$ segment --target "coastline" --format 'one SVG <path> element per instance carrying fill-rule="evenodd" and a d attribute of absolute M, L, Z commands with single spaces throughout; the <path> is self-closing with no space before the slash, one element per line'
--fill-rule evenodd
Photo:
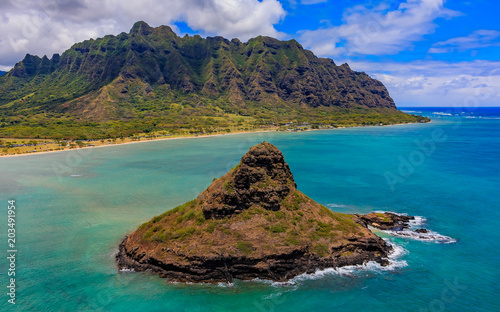
<path fill-rule="evenodd" d="M 100 148 L 107 147 L 140 143 L 159 141 L 171 140 L 186 139 L 194 139 L 225 136 L 231 135 L 248 134 L 256 133 L 275 132 L 289 132 L 287 131 L 277 131 L 277 129 L 271 129 L 269 130 L 265 130 L 245 131 L 220 134 L 206 134 L 200 135 L 169 137 L 165 138 L 161 138 L 145 139 L 147 140 L 125 142 L 109 144 L 105 144 L 97 146 L 88 146 L 76 148 L 67 148 L 60 150 L 43 151 L 31 153 L 24 153 L 9 155 L 0 155 L 0 159 L 5 158 L 28 156 L 40 155 L 52 153 L 72 151 L 86 149 Z M 293 133 L 313 131 L 330 130 L 353 128 L 377 127 L 381 127 L 381 125 L 373 125 L 368 126 L 358 125 L 360 126 L 344 127 L 331 128 L 319 129 L 310 129 L 299 131 L 289 131 Z M 385 125 L 382 125 L 383 127 L 390 126 L 398 126 L 403 125 L 420 124 L 417 122 L 413 123 L 401 123 Z M 427 122 L 430 123 L 431 121 Z"/>
<path fill-rule="evenodd" d="M 162 138 L 146 139 L 147 140 L 125 142 L 119 143 L 107 144 L 96 146 L 90 146 L 75 148 L 67 148 L 60 150 L 44 151 L 32 153 L 25 153 L 9 155 L 0 155 L 0 159 L 3 158 L 40 155 L 53 153 L 79 150 L 88 149 L 100 148 L 124 145 L 150 142 L 170 140 L 187 139 L 194 139 L 203 138 L 224 136 L 244 134 L 258 133 L 269 132 L 278 132 L 275 130 L 259 130 L 255 131 L 248 131 L 236 132 L 224 134 L 209 134 L 194 136 L 183 136 Z M 327 130 L 325 129 L 313 129 L 316 130 Z"/>

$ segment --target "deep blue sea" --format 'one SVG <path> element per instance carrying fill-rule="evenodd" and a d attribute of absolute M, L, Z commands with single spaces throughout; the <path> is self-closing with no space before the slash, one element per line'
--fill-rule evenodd
<path fill-rule="evenodd" d="M 0 311 L 9 311 L 281 311 L 500 311 L 500 108 L 455 109 L 441 108 L 402 108 L 403 110 L 432 117 L 432 123 L 379 127 L 352 128 L 292 133 L 262 133 L 191 139 L 161 141 L 0 159 L 0 197 L 2 209 L 0 215 Z M 382 210 L 421 216 L 423 227 L 456 240 L 453 244 L 393 237 L 386 233 L 379 233 L 396 247 L 397 253 L 391 257 L 392 264 L 388 269 L 373 265 L 330 270 L 298 277 L 286 285 L 260 281 L 237 281 L 232 285 L 196 285 L 174 284 L 146 273 L 118 272 L 114 260 L 118 244 L 123 237 L 154 216 L 192 199 L 210 184 L 213 178 L 221 176 L 237 163 L 250 147 L 265 140 L 271 142 L 282 151 L 293 172 L 299 189 L 315 200 L 337 211 L 348 213 L 365 213 Z M 8 304 L 7 210 L 9 198 L 16 200 L 16 305 Z"/>

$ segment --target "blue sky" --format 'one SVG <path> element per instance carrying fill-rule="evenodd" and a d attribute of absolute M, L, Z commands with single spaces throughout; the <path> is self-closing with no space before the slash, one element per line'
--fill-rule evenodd
<path fill-rule="evenodd" d="M 500 3 L 493 1 L 458 1 L 424 0 L 388 1 L 364 0 L 352 1 L 292 0 L 288 1 L 270 0 L 144 0 L 140 1 L 124 0 L 3 0 L 0 4 L 0 26 L 4 30 L 0 35 L 0 70 L 8 69 L 28 53 L 42 55 L 62 52 L 78 41 L 128 31 L 135 21 L 144 20 L 152 26 L 171 25 L 180 36 L 186 33 L 206 36 L 221 35 L 228 38 L 238 37 L 243 40 L 259 35 L 267 35 L 282 39 L 296 39 L 319 56 L 331 58 L 338 64 L 346 62 L 355 70 L 364 71 L 383 82 L 399 107 L 408 106 L 500 106 L 500 23 L 498 15 Z"/>

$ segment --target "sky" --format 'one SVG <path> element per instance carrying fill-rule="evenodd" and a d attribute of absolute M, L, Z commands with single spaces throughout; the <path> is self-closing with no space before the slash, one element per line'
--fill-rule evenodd
<path fill-rule="evenodd" d="M 295 39 L 319 56 L 333 59 L 336 64 L 348 63 L 352 69 L 365 72 L 385 84 L 398 107 L 424 106 L 453 106 L 457 107 L 500 106 L 500 22 L 498 17 L 500 2 L 479 0 L 470 1 L 416 0 L 392 1 L 362 0 L 339 0 L 335 1 L 315 0 L 140 0 L 0 0 L 0 70 L 8 70 L 28 53 L 40 56 L 63 52 L 77 42 L 106 35 L 128 32 L 136 21 L 143 20 L 152 26 L 169 25 L 180 35 L 223 36 L 230 39 L 238 38 L 244 41 L 259 35 L 271 36 L 282 40 Z"/>

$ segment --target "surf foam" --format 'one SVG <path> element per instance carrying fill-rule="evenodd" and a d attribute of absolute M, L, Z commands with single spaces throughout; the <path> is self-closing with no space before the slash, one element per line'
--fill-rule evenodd
<path fill-rule="evenodd" d="M 392 246 L 393 250 L 388 257 L 389 265 L 383 266 L 374 261 L 371 261 L 361 265 L 354 265 L 335 268 L 330 268 L 318 270 L 313 273 L 303 273 L 286 282 L 275 282 L 266 280 L 256 279 L 254 281 L 269 283 L 274 286 L 292 286 L 307 280 L 316 280 L 332 276 L 338 276 L 355 277 L 361 273 L 368 271 L 381 274 L 385 272 L 392 271 L 405 267 L 408 265 L 406 261 L 399 258 L 408 253 L 408 251 L 402 246 L 387 239 L 383 239 Z"/>
<path fill-rule="evenodd" d="M 426 224 L 427 220 L 424 216 L 415 216 L 414 219 L 409 221 L 409 228 L 400 231 L 382 230 L 383 232 L 396 237 L 407 238 L 422 241 L 431 241 L 437 243 L 442 243 L 446 244 L 458 242 L 454 238 L 447 236 L 441 234 L 427 229 L 425 233 L 417 232 L 417 230 L 421 228 L 422 225 Z M 389 212 L 398 215 L 406 216 L 409 214 L 392 212 L 388 211 Z M 385 211 L 377 211 L 382 213 Z"/>

